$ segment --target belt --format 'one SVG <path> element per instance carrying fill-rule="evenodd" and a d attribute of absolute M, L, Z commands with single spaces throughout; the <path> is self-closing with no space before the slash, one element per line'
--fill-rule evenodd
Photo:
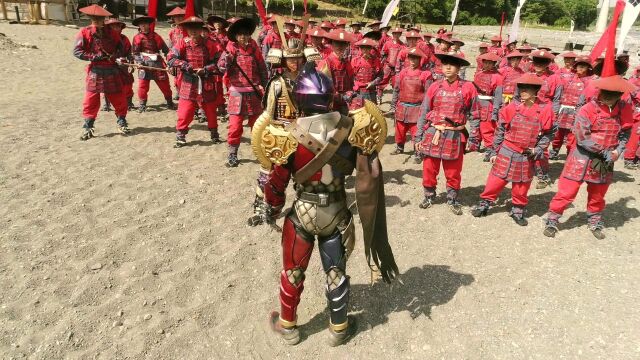
<path fill-rule="evenodd" d="M 575 106 L 571 106 L 562 104 L 560 106 L 560 110 L 566 109 L 575 110 L 576 108 Z"/>
<path fill-rule="evenodd" d="M 320 207 L 325 207 L 331 204 L 345 199 L 346 195 L 344 191 L 338 191 L 326 193 L 312 193 L 300 191 L 296 191 L 297 199 L 302 201 L 308 203 L 314 204 Z"/>
<path fill-rule="evenodd" d="M 477 98 L 480 100 L 493 100 L 494 98 L 493 96 L 485 95 L 477 95 Z"/>

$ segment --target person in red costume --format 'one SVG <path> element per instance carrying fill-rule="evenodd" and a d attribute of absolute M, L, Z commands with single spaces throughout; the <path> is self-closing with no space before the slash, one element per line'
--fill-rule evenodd
<path fill-rule="evenodd" d="M 131 133 L 126 120 L 127 110 L 127 103 L 123 86 L 121 71 L 118 66 L 118 62 L 125 54 L 121 36 L 116 31 L 104 26 L 105 18 L 113 14 L 94 4 L 78 10 L 89 16 L 91 21 L 90 25 L 81 29 L 76 36 L 73 51 L 73 55 L 78 59 L 90 62 L 86 69 L 87 76 L 85 81 L 86 85 L 82 112 L 84 120 L 83 131 L 80 139 L 85 141 L 95 136 L 94 129 L 94 124 L 100 108 L 100 94 L 103 93 L 114 107 L 117 118 L 117 130 L 124 134 Z"/>
<path fill-rule="evenodd" d="M 517 49 L 523 56 L 522 60 L 520 63 L 520 68 L 525 72 L 530 72 L 532 67 L 532 63 L 531 60 L 530 55 L 534 49 L 534 48 L 530 46 L 527 44 L 523 44 L 523 45 L 517 48 Z"/>
<path fill-rule="evenodd" d="M 560 100 L 562 96 L 562 82 L 560 76 L 551 71 L 549 67 L 555 57 L 551 52 L 544 50 L 536 50 L 531 53 L 532 61 L 532 66 L 531 73 L 541 78 L 545 82 L 538 93 L 538 98 L 544 102 L 548 102 L 553 104 L 554 113 L 557 114 L 560 108 Z M 542 189 L 552 185 L 552 180 L 549 175 L 549 162 L 548 153 L 536 160 L 536 170 L 537 180 L 536 189 Z"/>
<path fill-rule="evenodd" d="M 356 58 L 359 54 L 359 50 L 360 50 L 356 44 L 358 42 L 363 39 L 364 35 L 361 31 L 362 28 L 364 24 L 360 22 L 356 21 L 353 21 L 350 26 L 352 31 L 353 41 L 350 48 L 350 54 L 349 54 L 351 58 L 352 59 Z"/>
<path fill-rule="evenodd" d="M 347 114 L 350 102 L 353 96 L 354 76 L 354 71 L 348 58 L 347 50 L 353 40 L 352 34 L 340 29 L 336 29 L 329 32 L 325 37 L 330 41 L 332 53 L 326 57 L 325 62 L 332 79 L 336 97 L 334 107 L 343 114 Z"/>
<path fill-rule="evenodd" d="M 125 27 L 126 29 L 126 24 L 118 19 L 111 18 L 105 21 L 105 26 L 113 30 L 120 35 L 123 47 L 122 53 L 122 57 L 130 63 L 133 62 L 133 57 L 131 51 L 132 48 L 130 40 L 122 32 Z M 127 100 L 128 110 L 131 110 L 135 108 L 133 101 L 133 87 L 134 79 L 132 73 L 132 69 L 127 67 L 121 67 L 120 70 L 122 77 L 124 94 Z M 105 95 L 105 106 L 109 104 L 108 100 Z"/>
<path fill-rule="evenodd" d="M 564 66 L 558 69 L 557 74 L 559 74 L 562 80 L 567 80 L 573 77 L 575 70 L 573 66 L 575 62 L 578 55 L 573 52 L 569 51 L 562 54 Z"/>
<path fill-rule="evenodd" d="M 502 91 L 503 99 L 503 104 L 508 104 L 512 100 L 514 96 L 516 91 L 516 87 L 515 80 L 524 74 L 524 71 L 519 66 L 522 59 L 524 55 L 517 51 L 511 52 L 504 57 L 507 61 L 507 65 L 498 69 L 503 77 L 503 87 Z"/>
<path fill-rule="evenodd" d="M 218 95 L 218 87 L 216 83 L 220 81 L 217 63 L 223 51 L 222 45 L 218 42 L 202 36 L 202 30 L 206 23 L 198 17 L 194 16 L 182 20 L 179 25 L 186 30 L 188 37 L 180 39 L 171 49 L 168 58 L 169 66 L 179 68 L 182 74 L 182 79 L 177 113 L 178 117 L 176 128 L 176 139 L 175 148 L 186 146 L 186 136 L 189 131 L 189 126 L 199 105 L 203 110 L 206 116 L 211 140 L 215 145 L 222 142 L 219 136 L 216 110 Z"/>
<path fill-rule="evenodd" d="M 221 73 L 225 73 L 229 81 L 229 101 L 227 109 L 229 116 L 229 123 L 227 140 L 229 151 L 226 164 L 229 168 L 239 166 L 238 151 L 243 131 L 243 123 L 245 116 L 248 120 L 248 126 L 251 128 L 262 111 L 261 99 L 263 95 L 263 90 L 268 78 L 265 62 L 256 42 L 252 40 L 251 36 L 255 30 L 256 26 L 252 19 L 244 18 L 236 21 L 229 27 L 228 32 L 229 41 L 225 52 L 220 58 L 217 65 Z"/>
<path fill-rule="evenodd" d="M 624 153 L 624 168 L 632 170 L 636 170 L 640 168 L 640 148 L 639 144 L 640 134 L 640 91 L 635 91 L 629 95 L 634 108 L 634 125 L 630 135 L 630 137 Z M 640 87 L 640 65 L 634 69 L 634 70 L 628 81 L 636 87 Z"/>
<path fill-rule="evenodd" d="M 486 149 L 490 149 L 493 143 L 493 137 L 497 125 L 498 115 L 503 99 L 502 95 L 503 77 L 497 70 L 496 65 L 501 59 L 493 53 L 489 52 L 480 56 L 483 66 L 481 70 L 476 72 L 474 78 L 473 82 L 478 92 L 478 96 L 475 102 L 470 125 L 470 137 L 468 143 L 468 151 L 478 151 L 482 142 Z M 490 152 L 485 151 L 484 162 L 489 162 Z"/>
<path fill-rule="evenodd" d="M 432 206 L 436 193 L 437 178 L 442 164 L 447 184 L 447 203 L 454 214 L 462 215 L 462 207 L 458 200 L 458 196 L 461 186 L 461 175 L 464 152 L 468 136 L 465 126 L 477 95 L 476 89 L 472 83 L 459 78 L 458 73 L 461 66 L 469 66 L 469 62 L 456 54 L 446 54 L 436 53 L 438 58 L 442 65 L 443 79 L 437 80 L 430 85 L 422 103 L 417 132 L 414 141 L 417 151 L 423 155 L 423 176 L 424 198 L 419 207 L 425 209 Z"/>
<path fill-rule="evenodd" d="M 549 64 L 548 68 L 551 72 L 556 73 L 558 72 L 560 68 L 559 67 L 555 62 L 555 55 L 560 54 L 557 52 L 553 52 L 551 48 L 547 46 L 541 45 L 540 44 L 537 48 L 538 51 L 542 51 L 546 52 L 551 53 L 554 57 Z"/>
<path fill-rule="evenodd" d="M 496 35 L 490 38 L 491 44 L 491 45 L 488 50 L 489 52 L 493 53 L 501 58 L 504 57 L 505 53 L 504 49 L 502 46 L 502 38 L 498 35 Z"/>
<path fill-rule="evenodd" d="M 307 31 L 307 35 L 309 40 L 308 46 L 315 48 L 320 55 L 321 55 L 322 59 L 326 59 L 332 52 L 331 47 L 325 43 L 325 39 L 326 33 L 323 29 L 315 28 Z"/>
<path fill-rule="evenodd" d="M 373 51 L 378 47 L 378 42 L 369 38 L 365 38 L 355 43 L 359 49 L 360 54 L 351 60 L 351 66 L 354 72 L 354 85 L 353 87 L 354 95 L 349 106 L 350 110 L 358 109 L 364 106 L 364 101 L 369 100 L 375 103 L 377 102 L 377 94 L 376 87 L 382 79 L 383 74 L 380 60 L 376 55 L 378 53 Z"/>
<path fill-rule="evenodd" d="M 403 29 L 397 27 L 391 30 L 392 35 L 392 39 L 388 41 L 382 46 L 381 53 L 381 61 L 383 65 L 383 78 L 378 89 L 378 97 L 382 99 L 382 94 L 386 86 L 391 83 L 392 87 L 395 87 L 395 69 L 400 51 L 405 47 L 405 45 L 400 38 L 403 32 Z"/>
<path fill-rule="evenodd" d="M 445 54 L 449 53 L 453 44 L 450 38 L 446 36 L 441 36 L 436 39 L 437 45 L 435 52 L 435 54 Z M 442 71 L 442 64 L 436 55 L 433 61 L 432 74 L 435 80 L 439 80 L 443 79 L 444 75 Z"/>
<path fill-rule="evenodd" d="M 176 7 L 166 14 L 171 24 L 171 29 L 168 35 L 169 39 L 168 46 L 170 48 L 174 46 L 179 40 L 183 38 L 184 32 L 182 28 L 177 24 L 182 21 L 185 15 L 185 10 L 179 7 Z M 178 72 L 174 74 L 174 80 L 175 94 L 173 100 L 179 100 L 179 90 L 180 80 L 181 74 Z"/>
<path fill-rule="evenodd" d="M 132 53 L 136 62 L 141 65 L 154 68 L 164 69 L 166 66 L 166 61 L 162 58 L 161 53 L 166 57 L 168 53 L 169 49 L 162 37 L 154 31 L 151 30 L 151 26 L 155 21 L 154 17 L 144 16 L 133 20 L 132 24 L 139 27 L 139 32 L 133 37 L 132 48 Z M 172 91 L 167 72 L 144 69 L 138 69 L 138 84 L 139 112 L 144 112 L 147 108 L 148 93 L 150 88 L 150 81 L 153 79 L 164 96 L 168 109 L 173 110 L 176 108 L 172 98 Z"/>
<path fill-rule="evenodd" d="M 520 101 L 513 101 L 500 110 L 498 126 L 496 130 L 493 146 L 488 150 L 492 166 L 484 190 L 481 194 L 479 204 L 473 208 L 471 212 L 473 216 L 478 217 L 486 216 L 491 206 L 493 206 L 502 191 L 508 183 L 512 184 L 511 196 L 512 200 L 512 206 L 509 216 L 519 225 L 524 226 L 528 225 L 525 208 L 528 203 L 528 193 L 534 173 L 534 159 L 543 155 L 553 135 L 554 124 L 554 114 L 551 104 L 542 102 L 537 98 L 537 94 L 543 83 L 541 79 L 527 72 L 516 80 L 520 95 Z"/>
<path fill-rule="evenodd" d="M 488 53 L 489 44 L 485 43 L 480 43 L 478 50 L 479 52 L 477 57 L 476 58 L 476 65 L 477 69 L 482 69 L 483 67 L 483 62 L 481 58 L 480 57 L 485 54 Z"/>
<path fill-rule="evenodd" d="M 573 76 L 570 78 L 565 78 L 563 82 L 563 89 L 560 101 L 560 109 L 559 109 L 556 122 L 558 129 L 552 142 L 552 147 L 549 153 L 549 158 L 553 160 L 557 160 L 562 144 L 566 143 L 568 153 L 574 144 L 572 140 L 573 136 L 571 132 L 575 119 L 576 113 L 578 109 L 578 102 L 581 95 L 589 85 L 592 73 L 592 69 L 589 58 L 585 56 L 576 58 L 573 64 Z"/>
<path fill-rule="evenodd" d="M 636 87 L 618 75 L 613 75 L 594 80 L 591 85 L 600 90 L 597 97 L 593 98 L 578 110 L 572 131 L 575 136 L 576 148 L 569 153 L 558 183 L 558 190 L 551 201 L 544 231 L 545 236 L 554 237 L 558 231 L 559 220 L 565 210 L 575 199 L 582 183 L 587 182 L 587 221 L 589 229 L 597 239 L 605 239 L 602 213 L 605 208 L 605 196 L 609 187 L 613 181 L 613 170 L 614 164 L 624 152 L 633 124 L 633 110 L 631 104 L 620 99 L 624 94 L 635 91 Z"/>
<path fill-rule="evenodd" d="M 409 51 L 407 59 L 409 66 L 404 69 L 398 74 L 398 78 L 395 85 L 396 89 L 393 94 L 398 94 L 392 100 L 395 118 L 395 138 L 396 148 L 390 154 L 395 155 L 402 154 L 404 151 L 407 133 L 411 134 L 411 140 L 415 137 L 417 130 L 417 123 L 420 115 L 421 105 L 427 90 L 433 81 L 430 71 L 420 69 L 421 60 L 427 56 L 420 49 L 414 48 Z M 414 153 L 414 161 L 419 164 L 422 160 L 418 153 Z"/>

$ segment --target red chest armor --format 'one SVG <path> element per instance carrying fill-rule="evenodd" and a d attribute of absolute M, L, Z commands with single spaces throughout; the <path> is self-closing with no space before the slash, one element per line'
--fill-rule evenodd
<path fill-rule="evenodd" d="M 542 124 L 540 121 L 540 114 L 543 108 L 544 104 L 538 104 L 535 115 L 533 116 L 526 116 L 520 112 L 517 112 L 513 119 L 512 119 L 508 130 L 505 135 L 505 140 L 510 142 L 523 150 L 529 148 L 533 148 L 536 144 L 542 128 Z M 522 108 L 524 111 L 524 106 L 520 105 Z"/>
<path fill-rule="evenodd" d="M 157 43 L 155 39 L 155 35 L 151 33 L 147 34 L 144 34 L 140 33 L 139 48 L 140 51 L 143 52 L 150 53 L 154 54 L 159 52 L 159 48 Z"/>
<path fill-rule="evenodd" d="M 206 63 L 208 63 L 208 52 L 204 45 L 196 45 L 192 43 L 186 47 L 186 59 L 191 65 L 193 69 L 203 68 Z"/>
<path fill-rule="evenodd" d="M 389 47 L 388 58 L 388 63 L 393 67 L 395 67 L 397 63 L 398 57 L 399 54 L 402 48 L 402 46 L 398 44 L 394 44 Z"/>
<path fill-rule="evenodd" d="M 328 62 L 331 72 L 335 91 L 340 93 L 352 90 L 352 83 L 347 70 L 347 61 L 341 61 L 332 56 Z"/>
<path fill-rule="evenodd" d="M 452 90 L 447 90 L 441 87 L 436 93 L 433 99 L 433 106 L 429 116 L 430 116 L 430 121 L 435 125 L 441 125 L 452 126 L 443 119 L 448 118 L 457 123 L 461 124 L 466 124 L 466 118 L 464 110 L 464 98 L 462 92 L 462 81 L 460 81 L 458 89 Z"/>
<path fill-rule="evenodd" d="M 524 72 L 510 68 L 504 73 L 503 90 L 503 94 L 514 95 L 516 86 L 515 80 L 521 76 Z"/>
<path fill-rule="evenodd" d="M 358 69 L 354 69 L 356 73 L 355 74 L 355 81 L 362 83 L 368 83 L 372 81 L 377 73 L 377 69 L 373 66 L 375 65 L 370 63 L 367 60 L 363 59 L 357 64 L 359 65 Z"/>
<path fill-rule="evenodd" d="M 270 48 L 281 49 L 282 47 L 282 41 L 279 36 L 272 32 L 269 37 L 270 41 L 268 43 L 270 46 Z"/>
<path fill-rule="evenodd" d="M 421 73 L 420 71 L 408 71 L 402 79 L 400 86 L 399 95 L 399 101 L 407 103 L 417 103 L 422 102 L 426 90 L 422 81 L 420 77 Z"/>
<path fill-rule="evenodd" d="M 620 112 L 618 105 L 615 112 L 614 110 L 610 115 L 603 112 L 599 112 L 596 120 L 592 122 L 591 131 L 591 139 L 606 148 L 612 148 L 617 146 L 619 142 L 618 140 L 618 136 L 621 129 L 621 125 L 618 116 Z"/>
<path fill-rule="evenodd" d="M 254 85 L 259 83 L 258 74 L 258 69 L 257 64 L 255 58 L 255 53 L 254 48 L 250 46 L 246 50 L 238 49 L 236 55 L 236 62 L 239 68 L 241 68 L 249 79 L 254 83 Z M 233 76 L 232 84 L 239 87 L 249 87 L 252 85 L 246 80 L 247 79 L 238 72 L 240 71 L 236 71 L 236 76 Z"/>
<path fill-rule="evenodd" d="M 561 99 L 561 104 L 563 105 L 572 106 L 576 105 L 580 96 L 586 87 L 584 81 L 577 77 L 575 77 L 564 84 L 563 93 Z"/>
<path fill-rule="evenodd" d="M 492 86 L 492 81 L 493 75 L 497 73 L 494 71 L 484 72 L 486 71 L 482 71 L 475 74 L 474 83 L 477 87 L 480 94 L 485 95 L 493 95 L 494 90 Z"/>

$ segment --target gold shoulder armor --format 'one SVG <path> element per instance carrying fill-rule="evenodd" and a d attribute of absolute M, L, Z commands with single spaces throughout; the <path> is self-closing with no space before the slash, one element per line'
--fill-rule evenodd
<path fill-rule="evenodd" d="M 298 143 L 283 127 L 271 123 L 270 115 L 265 111 L 256 121 L 252 130 L 251 141 L 251 146 L 254 154 L 264 169 L 271 169 L 272 165 L 282 165 L 286 164 L 289 156 L 294 153 L 297 147 Z"/>
<path fill-rule="evenodd" d="M 353 126 L 348 138 L 348 141 L 354 146 L 361 149 L 364 154 L 369 155 L 375 151 L 380 152 L 385 142 L 388 131 L 386 121 L 380 110 L 372 101 L 365 100 L 365 106 L 359 109 L 351 111 L 350 115 L 353 119 Z"/>

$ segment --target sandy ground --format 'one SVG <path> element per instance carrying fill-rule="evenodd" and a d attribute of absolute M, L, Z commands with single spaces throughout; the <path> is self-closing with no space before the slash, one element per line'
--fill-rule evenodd
<path fill-rule="evenodd" d="M 462 197 L 466 214 L 457 218 L 442 204 L 425 211 L 416 207 L 422 198 L 421 167 L 404 156 L 389 156 L 392 144 L 383 149 L 389 225 L 392 245 L 402 273 L 403 284 L 371 286 L 360 240 L 347 268 L 353 283 L 350 307 L 360 324 L 356 337 L 342 348 L 326 347 L 328 317 L 323 290 L 324 279 L 317 253 L 313 253 L 298 317 L 304 339 L 297 347 L 287 347 L 267 329 L 267 313 L 276 308 L 280 262 L 279 233 L 264 227 L 250 228 L 245 225 L 251 206 L 257 163 L 251 156 L 246 137 L 239 152 L 244 162 L 236 169 L 225 168 L 226 145 L 210 145 L 205 127 L 196 124 L 189 136 L 191 147 L 173 149 L 175 113 L 164 109 L 159 89 L 152 88 L 149 113 L 129 115 L 133 136 L 116 135 L 114 113 L 101 113 L 96 123 L 98 138 L 80 142 L 84 63 L 72 57 L 71 50 L 76 30 L 57 26 L 29 26 L 0 23 L 0 31 L 16 44 L 34 44 L 38 49 L 15 45 L 0 36 L 1 79 L 0 116 L 0 358 L 58 359 L 63 358 L 141 359 L 280 358 L 386 358 L 508 359 L 525 358 L 636 359 L 640 357 L 640 311 L 637 306 L 640 271 L 638 173 L 619 169 L 607 197 L 607 240 L 595 241 L 585 226 L 585 190 L 565 216 L 556 239 L 542 237 L 542 218 L 555 189 L 531 190 L 530 226 L 521 228 L 507 217 L 508 206 L 499 206 L 482 220 L 468 214 L 482 189 L 490 167 L 475 153 L 465 159 Z M 552 175 L 557 178 L 563 162 L 552 163 Z"/>

